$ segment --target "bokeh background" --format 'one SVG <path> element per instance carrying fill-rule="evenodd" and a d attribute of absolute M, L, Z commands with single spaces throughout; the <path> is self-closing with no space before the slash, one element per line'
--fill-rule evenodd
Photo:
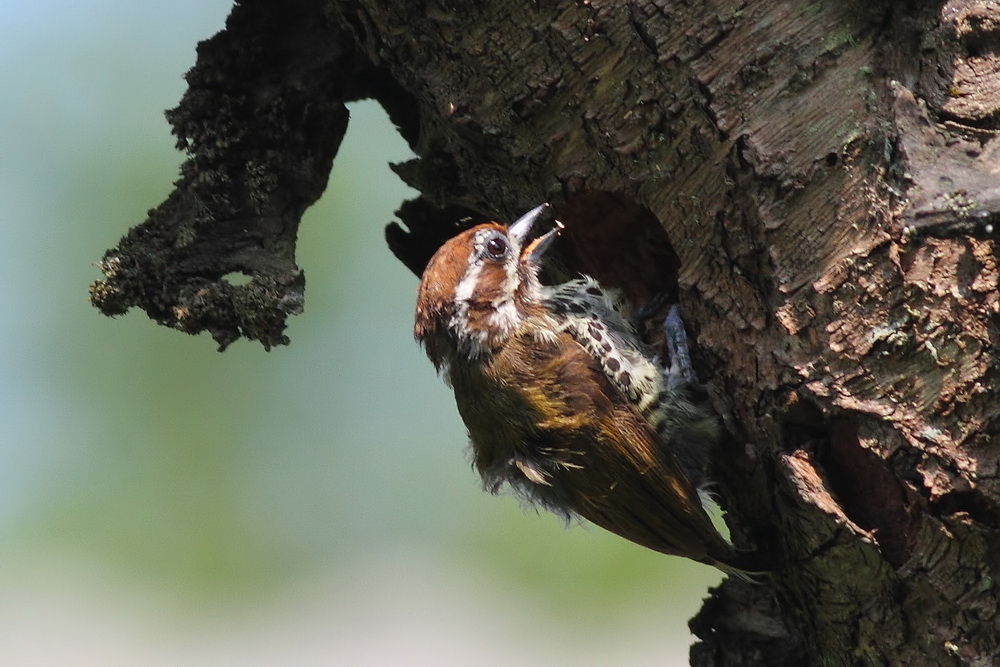
<path fill-rule="evenodd" d="M 306 214 L 297 257 L 307 276 L 306 312 L 290 321 L 291 346 L 269 352 L 242 340 L 220 355 L 209 336 L 191 337 L 157 326 L 138 312 L 110 321 L 87 304 L 87 285 L 100 276 L 93 263 L 169 192 L 181 160 L 161 111 L 178 102 L 197 42 L 222 29 L 231 4 L 224 0 L 35 0 L 6 0 L 0 4 L 0 417 L 0 664 L 9 665 L 681 665 L 691 642 L 685 625 L 718 575 L 709 568 L 645 551 L 591 527 L 571 526 L 519 506 L 514 498 L 483 495 L 465 453 L 465 436 L 450 394 L 411 338 L 415 278 L 394 260 L 382 241 L 382 229 L 408 191 L 386 165 L 410 154 L 377 104 L 357 103 L 324 199 Z"/>

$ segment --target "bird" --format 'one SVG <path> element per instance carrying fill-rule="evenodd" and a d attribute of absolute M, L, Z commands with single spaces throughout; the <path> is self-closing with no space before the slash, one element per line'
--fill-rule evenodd
<path fill-rule="evenodd" d="M 507 226 L 494 222 L 473 226 L 444 242 L 427 264 L 417 291 L 414 335 L 443 379 L 450 385 L 470 439 L 473 466 L 481 477 L 485 490 L 495 493 L 507 486 L 523 499 L 568 518 L 581 518 L 633 542 L 661 553 L 682 556 L 738 575 L 748 570 L 746 552 L 736 550 L 715 528 L 703 504 L 708 454 L 719 437 L 720 427 L 713 411 L 692 398 L 693 380 L 685 332 L 676 306 L 672 307 L 664 325 L 670 360 L 665 370 L 622 312 L 614 293 L 585 275 L 554 285 L 541 284 L 541 260 L 565 227 L 557 221 L 551 230 L 532 239 L 532 229 L 551 207 L 542 203 Z"/>

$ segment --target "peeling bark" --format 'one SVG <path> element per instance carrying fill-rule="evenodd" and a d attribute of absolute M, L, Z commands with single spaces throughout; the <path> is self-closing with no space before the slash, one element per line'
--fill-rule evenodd
<path fill-rule="evenodd" d="M 464 216 L 507 218 L 549 200 L 567 226 L 560 271 L 592 273 L 640 302 L 664 291 L 677 296 L 697 342 L 698 368 L 733 437 L 719 464 L 720 490 L 737 541 L 773 555 L 775 573 L 757 582 L 725 581 L 691 625 L 702 641 L 691 650 L 696 665 L 991 665 L 999 654 L 1000 490 L 997 238 L 1000 206 L 1000 5 L 994 2 L 682 3 L 676 0 L 475 3 L 308 0 L 282 4 L 257 1 L 236 6 L 226 31 L 201 46 L 188 93 L 170 119 L 189 158 L 174 194 L 103 259 L 107 278 L 93 287 L 94 303 L 111 315 L 139 305 L 158 321 L 191 332 L 209 329 L 223 346 L 241 334 L 270 345 L 283 342 L 284 317 L 301 308 L 303 280 L 294 262 L 295 229 L 302 211 L 318 197 L 347 120 L 343 102 L 369 96 L 380 100 L 418 157 L 394 169 L 423 196 L 404 205 L 386 240 L 415 273 Z M 253 276 L 245 287 L 224 282 L 232 270 Z"/>

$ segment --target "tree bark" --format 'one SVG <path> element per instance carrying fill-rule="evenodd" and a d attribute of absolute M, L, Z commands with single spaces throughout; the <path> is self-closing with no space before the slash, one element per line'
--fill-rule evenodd
<path fill-rule="evenodd" d="M 201 45 L 187 95 L 169 116 L 188 159 L 175 193 L 103 258 L 106 277 L 92 288 L 94 304 L 111 315 L 138 305 L 159 321 L 189 332 L 210 330 L 223 347 L 241 334 L 267 345 L 284 343 L 284 317 L 301 309 L 304 281 L 293 259 L 298 216 L 319 196 L 346 125 L 345 101 L 372 96 L 382 103 L 418 157 L 394 168 L 422 197 L 404 204 L 386 236 L 395 254 L 416 273 L 463 217 L 506 219 L 548 200 L 568 227 L 561 242 L 563 271 L 589 273 L 641 303 L 664 291 L 678 299 L 695 341 L 696 365 L 733 438 L 718 460 L 719 490 L 736 542 L 771 554 L 775 571 L 755 582 L 728 580 L 715 590 L 691 626 L 701 640 L 690 653 L 695 665 L 992 665 L 1000 654 L 1000 486 L 997 235 L 1000 224 L 1000 3 L 956 0 L 944 3 L 619 0 L 394 3 L 377 0 L 254 1 L 237 4 L 224 32 Z M 234 270 L 253 277 L 245 286 L 224 280 Z"/>

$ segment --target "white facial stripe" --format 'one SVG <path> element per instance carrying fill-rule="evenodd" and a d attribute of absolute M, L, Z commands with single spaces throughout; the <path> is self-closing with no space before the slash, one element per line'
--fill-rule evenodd
<path fill-rule="evenodd" d="M 505 262 L 504 266 L 506 275 L 503 290 L 503 294 L 513 295 L 519 283 L 518 274 L 518 268 L 520 253 L 520 249 L 512 239 L 510 242 L 510 255 Z"/>
<path fill-rule="evenodd" d="M 505 333 L 513 331 L 517 328 L 521 318 L 513 301 L 509 299 L 505 299 L 500 302 L 494 304 L 494 311 L 490 316 L 490 324 Z"/>
<path fill-rule="evenodd" d="M 490 336 L 490 331 L 471 330 L 469 326 L 469 310 L 485 265 L 488 260 L 484 259 L 484 243 L 495 234 L 490 232 L 474 239 L 474 248 L 468 259 L 468 268 L 456 286 L 454 298 L 456 309 L 450 323 L 451 328 L 457 335 L 460 345 L 466 345 L 473 354 L 478 354 L 486 345 Z M 517 260 L 518 249 L 513 240 L 507 240 L 510 244 L 510 254 L 503 266 L 505 274 L 501 288 L 501 297 L 496 299 L 491 303 L 492 309 L 488 321 L 491 331 L 504 334 L 512 333 L 520 324 L 521 316 L 513 299 L 514 292 L 519 283 Z"/>
<path fill-rule="evenodd" d="M 519 284 L 518 267 L 519 248 L 513 239 L 509 239 L 510 247 L 510 255 L 504 263 L 505 277 L 502 288 L 503 300 L 493 303 L 495 310 L 490 319 L 491 324 L 506 333 L 514 331 L 520 323 L 521 317 L 512 298 Z"/>
<path fill-rule="evenodd" d="M 456 304 L 467 304 L 474 292 L 481 271 L 482 265 L 477 259 L 477 252 L 475 249 L 469 258 L 468 265 L 469 267 L 456 286 L 455 297 Z"/>
<path fill-rule="evenodd" d="M 469 302 L 475 290 L 482 264 L 476 261 L 478 251 L 474 248 L 467 262 L 469 267 L 456 286 L 454 299 L 455 305 L 455 311 L 449 323 L 450 329 L 455 333 L 460 345 L 473 347 L 468 351 L 475 355 L 480 353 L 481 342 L 477 340 L 470 340 L 467 335 L 468 329 Z"/>

